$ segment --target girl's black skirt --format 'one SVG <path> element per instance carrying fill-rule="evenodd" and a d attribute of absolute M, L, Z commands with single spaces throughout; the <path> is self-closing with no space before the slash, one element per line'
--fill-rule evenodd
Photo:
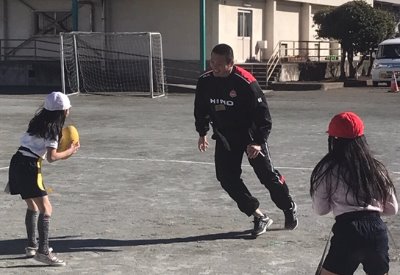
<path fill-rule="evenodd" d="M 41 171 L 42 160 L 43 159 L 25 156 L 20 152 L 18 150 L 13 156 L 10 162 L 9 169 L 9 185 L 10 193 L 13 195 L 21 194 L 22 199 L 26 199 L 38 197 L 42 197 L 47 195 L 46 189 L 43 182 Z"/>

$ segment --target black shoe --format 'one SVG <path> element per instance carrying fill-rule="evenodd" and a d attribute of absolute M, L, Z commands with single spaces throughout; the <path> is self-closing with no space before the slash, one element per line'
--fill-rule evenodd
<path fill-rule="evenodd" d="M 296 203 L 292 202 L 292 206 L 290 209 L 286 210 L 283 211 L 285 216 L 285 229 L 292 230 L 293 230 L 298 226 L 297 211 L 297 207 Z"/>
<path fill-rule="evenodd" d="M 263 217 L 254 217 L 254 229 L 252 233 L 252 236 L 256 237 L 266 232 L 266 229 L 272 225 L 273 221 L 273 220 L 266 215 L 265 216 L 265 213 Z"/>

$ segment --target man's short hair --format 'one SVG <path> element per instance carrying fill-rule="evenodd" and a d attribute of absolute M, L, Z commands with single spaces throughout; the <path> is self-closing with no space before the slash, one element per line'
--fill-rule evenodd
<path fill-rule="evenodd" d="M 213 48 L 212 53 L 214 53 L 220 55 L 225 56 L 227 63 L 233 63 L 234 59 L 233 49 L 228 45 L 226 44 L 218 44 Z"/>

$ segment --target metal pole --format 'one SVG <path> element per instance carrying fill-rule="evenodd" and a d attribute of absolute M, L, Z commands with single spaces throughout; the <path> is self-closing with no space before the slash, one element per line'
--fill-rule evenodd
<path fill-rule="evenodd" d="M 78 11 L 79 9 L 78 0 L 72 0 L 72 11 L 71 9 L 72 15 L 72 30 L 74 31 L 78 31 Z"/>
<path fill-rule="evenodd" d="M 201 69 L 202 71 L 206 70 L 206 0 L 200 0 L 200 57 Z"/>
<path fill-rule="evenodd" d="M 318 42 L 318 62 L 320 62 L 321 54 L 321 42 Z"/>
<path fill-rule="evenodd" d="M 64 44 L 63 33 L 60 33 L 60 54 L 61 72 L 62 91 L 65 95 L 66 92 L 65 83 L 65 76 L 64 59 Z"/>
<path fill-rule="evenodd" d="M 76 34 L 73 34 L 73 39 L 75 55 L 76 74 L 76 79 L 77 91 L 75 92 L 80 93 L 80 89 L 79 72 L 78 55 L 78 51 L 76 38 Z"/>
<path fill-rule="evenodd" d="M 164 67 L 163 54 L 162 41 L 162 37 L 160 33 L 160 41 L 161 51 L 160 55 L 161 54 L 160 58 L 161 60 L 161 71 L 162 69 L 161 76 L 161 85 L 162 89 L 161 94 L 160 96 L 164 96 L 165 94 L 165 83 L 164 72 L 165 74 Z"/>
<path fill-rule="evenodd" d="M 148 34 L 149 40 L 149 60 L 148 58 L 149 65 L 149 79 L 150 95 L 153 99 L 154 95 L 153 77 L 153 76 L 152 55 L 152 33 L 150 33 Z"/>

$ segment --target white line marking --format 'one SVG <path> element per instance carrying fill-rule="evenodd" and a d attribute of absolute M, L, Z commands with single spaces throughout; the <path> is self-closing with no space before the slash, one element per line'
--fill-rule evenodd
<path fill-rule="evenodd" d="M 210 165 L 214 165 L 214 163 L 212 162 L 189 161 L 183 160 L 175 160 L 157 159 L 135 158 L 131 158 L 109 157 L 79 157 L 75 156 L 73 157 L 79 159 L 96 160 L 100 160 L 111 161 L 115 160 L 120 161 L 138 161 L 159 162 L 165 162 L 176 163 L 193 164 Z M 306 170 L 311 171 L 315 168 L 305 167 L 294 167 L 280 166 L 276 166 L 277 169 L 298 170 Z M 6 166 L 8 167 L 0 167 L 0 170 L 6 170 L 10 167 Z M 397 172 L 393 171 L 390 173 L 395 174 L 400 174 L 400 172 Z M 245 164 L 242 166 L 251 166 Z"/>
<path fill-rule="evenodd" d="M 110 157 L 73 157 L 75 158 L 93 160 L 109 160 L 128 161 L 140 161 L 159 162 L 167 162 L 178 163 L 195 164 L 214 165 L 214 163 L 204 162 L 193 161 L 175 160 L 154 159 L 136 158 L 122 158 L 114 157 L 116 158 Z"/>
<path fill-rule="evenodd" d="M 75 157 L 74 155 L 74 158 L 84 159 L 95 160 L 109 160 L 130 161 L 140 161 L 159 162 L 163 162 L 180 163 L 193 164 L 214 165 L 214 162 L 203 162 L 195 161 L 175 160 L 156 159 L 136 158 L 126 158 L 98 157 Z M 307 167 L 296 167 L 278 166 L 274 166 L 278 169 L 299 170 L 309 170 L 311 171 L 315 168 Z M 394 174 L 400 174 L 400 172 L 391 172 Z M 251 166 L 245 164 L 242 166 Z"/>

